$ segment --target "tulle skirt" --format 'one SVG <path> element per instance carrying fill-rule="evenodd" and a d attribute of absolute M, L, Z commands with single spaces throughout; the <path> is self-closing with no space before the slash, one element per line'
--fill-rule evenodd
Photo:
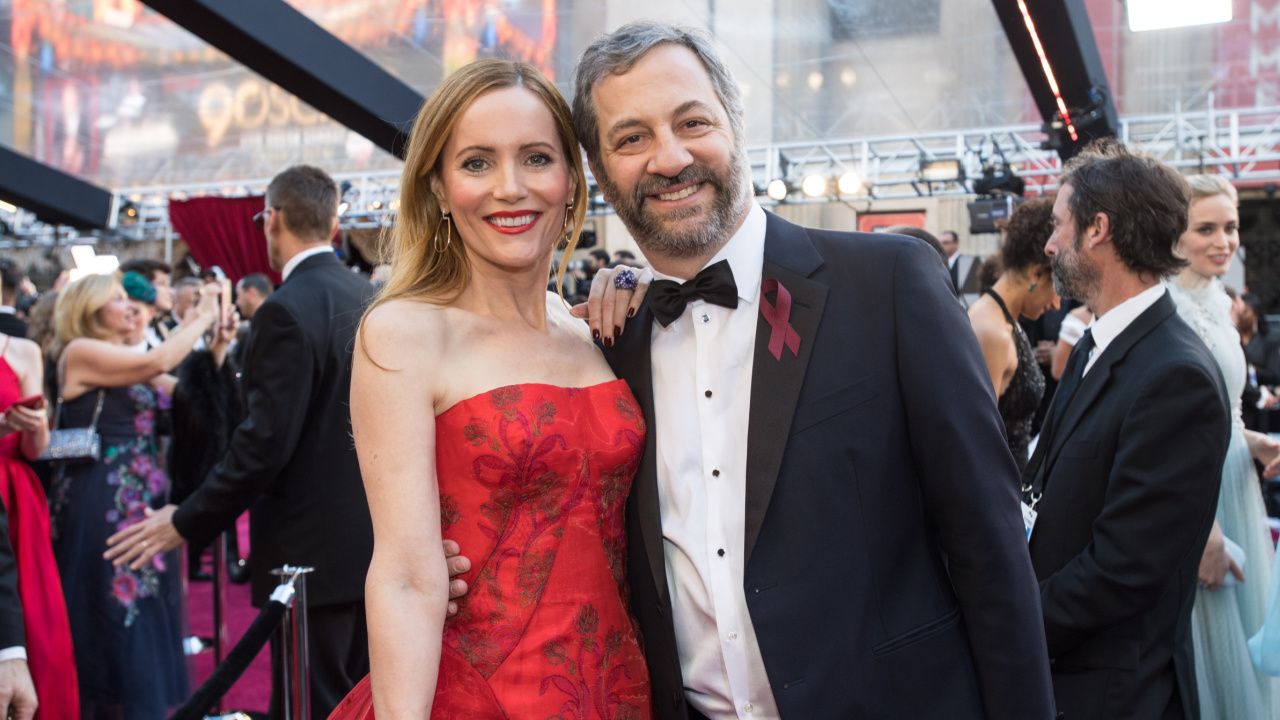
<path fill-rule="evenodd" d="M 1216 518 L 1225 536 L 1241 546 L 1245 555 L 1245 581 L 1215 590 L 1198 589 L 1191 624 L 1197 682 L 1202 720 L 1280 719 L 1280 690 L 1276 686 L 1279 681 L 1256 670 L 1249 653 L 1248 639 L 1262 628 L 1272 587 L 1274 547 L 1271 541 L 1257 473 L 1242 433 L 1234 430 L 1225 460 Z"/>

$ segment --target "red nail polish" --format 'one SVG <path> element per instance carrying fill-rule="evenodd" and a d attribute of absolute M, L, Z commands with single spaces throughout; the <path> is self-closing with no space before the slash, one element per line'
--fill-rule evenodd
<path fill-rule="evenodd" d="M 623 329 L 619 326 L 615 326 L 614 335 L 615 337 L 620 335 Z"/>
<path fill-rule="evenodd" d="M 599 341 L 601 336 L 599 331 L 593 329 L 592 331 L 593 339 Z"/>
<path fill-rule="evenodd" d="M 603 342 L 606 348 L 611 348 L 613 345 L 613 339 L 611 338 L 605 338 Z"/>
<path fill-rule="evenodd" d="M 627 316 L 628 318 L 632 318 L 634 317 L 636 313 L 636 309 L 631 307 L 628 311 Z"/>

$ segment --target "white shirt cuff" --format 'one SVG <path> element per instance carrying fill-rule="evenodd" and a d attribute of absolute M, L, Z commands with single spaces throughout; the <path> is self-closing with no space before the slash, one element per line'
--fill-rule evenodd
<path fill-rule="evenodd" d="M 27 654 L 24 646 L 15 646 L 2 649 L 0 649 L 0 662 L 12 660 L 27 660 Z"/>

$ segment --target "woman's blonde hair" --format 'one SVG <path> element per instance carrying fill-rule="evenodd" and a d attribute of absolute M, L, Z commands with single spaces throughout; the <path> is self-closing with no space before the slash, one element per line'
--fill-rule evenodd
<path fill-rule="evenodd" d="M 54 322 L 56 333 L 54 348 L 55 357 L 59 356 L 68 343 L 75 339 L 83 337 L 106 340 L 112 337 L 113 332 L 101 322 L 97 312 L 112 300 L 117 288 L 123 293 L 119 274 L 89 274 L 70 284 L 59 293 L 54 310 Z"/>
<path fill-rule="evenodd" d="M 1238 206 L 1238 194 L 1236 188 L 1222 175 L 1198 174 L 1186 177 L 1187 182 L 1190 187 L 1189 204 L 1198 200 L 1219 195 L 1226 195 L 1232 204 Z"/>
<path fill-rule="evenodd" d="M 424 103 L 415 120 L 410 136 L 399 191 L 400 206 L 396 220 L 389 233 L 390 275 L 370 310 L 387 301 L 402 297 L 444 304 L 455 298 L 469 283 L 470 269 L 463 244 L 456 236 L 439 251 L 434 238 L 444 231 L 440 203 L 432 189 L 432 177 L 439 177 L 442 153 L 460 117 L 480 95 L 495 90 L 521 86 L 539 97 L 552 115 L 563 152 L 575 182 L 572 213 L 564 255 L 572 254 L 580 234 L 587 204 L 587 185 L 580 151 L 568 105 L 556 88 L 537 68 L 527 63 L 498 59 L 485 59 L 468 64 L 445 79 Z M 561 263 L 556 285 L 561 288 L 567 263 Z M 448 231 L 457 236 L 456 226 Z"/>

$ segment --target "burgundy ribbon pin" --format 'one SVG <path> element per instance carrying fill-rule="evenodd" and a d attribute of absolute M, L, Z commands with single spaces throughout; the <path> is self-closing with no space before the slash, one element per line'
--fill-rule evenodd
<path fill-rule="evenodd" d="M 791 294 L 777 279 L 770 278 L 763 281 L 761 291 L 761 312 L 772 329 L 768 345 L 768 350 L 776 360 L 780 360 L 784 344 L 797 358 L 801 339 L 789 320 L 791 309 Z M 771 305 L 766 298 L 766 294 L 777 289 L 777 302 Z"/>

